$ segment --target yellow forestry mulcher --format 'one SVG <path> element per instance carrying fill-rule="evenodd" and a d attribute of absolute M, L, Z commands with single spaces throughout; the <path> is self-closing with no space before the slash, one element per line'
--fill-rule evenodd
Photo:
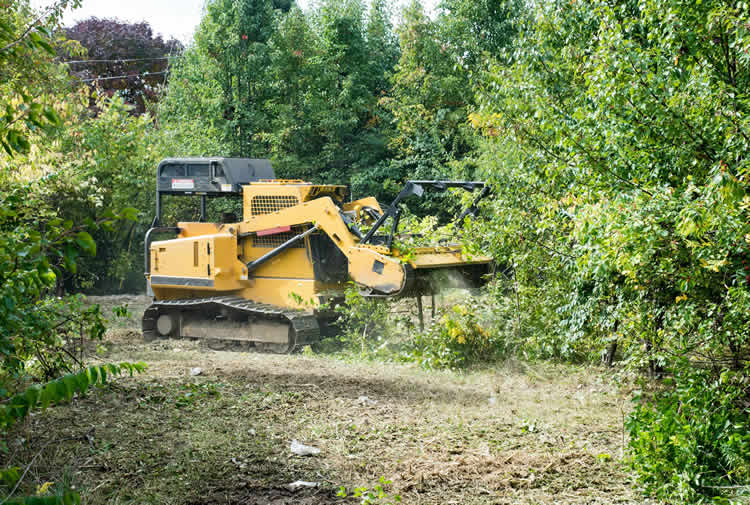
<path fill-rule="evenodd" d="M 484 182 L 434 181 L 409 181 L 390 206 L 382 206 L 372 197 L 346 202 L 347 186 L 319 185 L 299 180 L 276 180 L 269 160 L 232 158 L 164 159 L 157 168 L 156 217 L 145 238 L 145 273 L 152 302 L 143 315 L 142 328 L 146 340 L 162 337 L 191 337 L 241 348 L 253 347 L 264 351 L 284 353 L 317 340 L 333 321 L 328 305 L 342 299 L 345 288 L 352 280 L 366 296 L 390 297 L 431 295 L 437 288 L 434 273 L 445 273 L 460 285 L 474 287 L 484 284 L 493 264 L 491 258 L 463 255 L 461 245 L 447 244 L 417 248 L 402 258 L 392 244 L 401 216 L 400 203 L 411 195 L 421 196 L 425 189 L 461 188 L 479 192 L 472 205 L 459 215 L 459 222 L 476 211 L 479 200 L 490 193 Z M 161 226 L 162 200 L 165 195 L 200 196 L 201 205 L 200 222 L 180 222 L 175 226 Z M 221 223 L 206 223 L 206 199 L 220 197 L 242 198 L 244 214 L 242 221 L 226 214 Z M 154 235 L 169 233 L 177 238 L 154 241 Z M 390 218 L 390 231 L 384 226 Z"/>

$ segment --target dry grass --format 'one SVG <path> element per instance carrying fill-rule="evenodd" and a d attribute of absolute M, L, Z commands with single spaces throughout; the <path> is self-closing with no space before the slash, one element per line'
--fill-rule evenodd
<path fill-rule="evenodd" d="M 80 440 L 49 445 L 29 479 L 29 486 L 68 477 L 90 504 L 300 504 L 357 503 L 336 498 L 337 487 L 374 486 L 382 476 L 393 482 L 386 489 L 409 504 L 579 504 L 644 503 L 619 463 L 623 444 L 622 409 L 626 401 L 599 370 L 511 362 L 495 369 L 464 374 L 423 371 L 409 366 L 361 362 L 347 363 L 322 356 L 280 356 L 212 351 L 189 342 L 171 341 L 143 344 L 130 321 L 110 333 L 101 361 L 144 360 L 151 366 L 143 376 L 118 380 L 115 386 L 34 416 L 24 429 L 27 442 L 13 457 L 26 461 L 49 440 L 76 437 Z M 296 457 L 288 450 L 292 438 L 321 449 L 319 456 Z M 291 492 L 284 485 L 297 480 L 320 482 L 317 489 Z M 202 367 L 202 374 L 193 378 L 188 374 L 191 367 Z"/>

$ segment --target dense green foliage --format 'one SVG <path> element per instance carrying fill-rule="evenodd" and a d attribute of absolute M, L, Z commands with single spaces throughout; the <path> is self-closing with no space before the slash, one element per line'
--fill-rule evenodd
<path fill-rule="evenodd" d="M 747 9 L 722 2 L 685 3 L 664 1 L 584 3 L 543 1 L 521 21 L 523 30 L 507 60 L 491 64 L 480 89 L 482 107 L 471 118 L 487 134 L 489 147 L 500 159 L 486 159 L 487 174 L 517 193 L 501 192 L 493 208 L 503 218 L 489 223 L 498 256 L 512 260 L 523 291 L 534 293 L 534 322 L 531 327 L 537 355 L 582 359 L 601 351 L 614 340 L 629 367 L 648 370 L 652 376 L 675 375 L 653 406 L 636 411 L 630 422 L 631 434 L 653 433 L 653 447 L 644 436 L 634 437 L 631 447 L 634 465 L 649 482 L 649 491 L 665 499 L 698 499 L 689 493 L 719 494 L 745 481 L 746 460 L 714 456 L 744 447 L 734 434 L 742 430 L 747 417 L 747 360 L 750 341 L 750 278 L 748 272 L 750 241 L 747 97 L 748 68 Z M 715 407 L 722 413 L 707 420 L 713 428 L 712 436 L 673 453 L 661 443 L 691 432 L 692 420 Z M 734 395 L 709 400 L 723 389 L 710 385 L 729 371 L 738 381 Z M 703 465 L 689 469 L 693 457 Z M 688 371 L 697 368 L 706 370 L 697 375 Z M 649 464 L 662 465 L 655 474 Z M 721 415 L 735 422 L 720 423 Z M 677 482 L 666 474 L 678 473 Z"/>
<path fill-rule="evenodd" d="M 280 177 L 347 183 L 353 175 L 370 169 L 388 157 L 387 142 L 382 130 L 390 126 L 378 101 L 388 88 L 388 77 L 397 56 L 397 47 L 390 27 L 389 14 L 383 2 L 374 2 L 368 13 L 361 2 L 333 0 L 322 4 L 313 15 L 305 15 L 296 6 L 283 15 L 270 0 L 260 0 L 253 2 L 209 2 L 206 14 L 195 36 L 195 41 L 175 68 L 169 83 L 169 93 L 159 109 L 164 128 L 173 132 L 187 149 L 183 154 L 212 154 L 272 157 Z"/>
<path fill-rule="evenodd" d="M 28 152 L 31 146 L 27 133 L 29 129 L 47 129 L 59 125 L 60 121 L 49 92 L 64 84 L 60 74 L 53 71 L 54 63 L 51 57 L 55 55 L 55 35 L 50 29 L 58 21 L 68 4 L 79 4 L 78 0 L 69 0 L 58 1 L 45 11 L 45 15 L 35 18 L 27 0 L 7 0 L 0 4 L 3 12 L 0 16 L 0 115 L 0 144 L 8 155 L 18 152 Z"/>
<path fill-rule="evenodd" d="M 718 377 L 704 370 L 679 370 L 673 380 L 668 380 L 669 390 L 657 393 L 654 399 L 636 398 L 638 405 L 626 424 L 631 438 L 632 464 L 649 492 L 678 499 L 686 503 L 697 503 L 705 496 L 710 496 L 721 502 L 722 486 L 732 483 L 740 487 L 750 480 L 750 421 L 747 415 L 747 386 L 745 373 L 726 370 Z"/>
<path fill-rule="evenodd" d="M 70 291 L 96 288 L 101 290 L 138 289 L 142 281 L 140 244 L 152 216 L 154 197 L 151 185 L 159 147 L 148 143 L 154 140 L 154 126 L 148 116 L 133 116 L 121 97 L 95 96 L 97 115 L 90 113 L 88 93 L 76 92 L 68 95 L 65 102 L 57 105 L 62 127 L 47 133 L 29 131 L 29 138 L 37 147 L 26 154 L 17 154 L 12 158 L 0 160 L 0 185 L 10 188 L 25 184 L 29 180 L 38 179 L 30 195 L 37 200 L 31 207 L 39 218 L 43 209 L 49 217 L 59 216 L 77 225 L 82 225 L 96 219 L 104 209 L 134 208 L 133 221 L 116 229 L 88 230 L 99 245 L 96 256 L 81 258 L 81 267 L 74 272 L 68 271 L 58 276 L 58 284 Z"/>
<path fill-rule="evenodd" d="M 111 229 L 118 216 L 104 212 L 100 219 L 76 227 L 72 221 L 56 217 L 54 211 L 47 213 L 28 185 L 10 190 L 0 197 L 0 279 L 3 288 L 0 294 L 4 310 L 0 312 L 0 375 L 7 380 L 0 384 L 0 396 L 8 394 L 8 378 L 21 379 L 28 371 L 48 379 L 57 376 L 61 370 L 68 370 L 82 344 L 76 340 L 85 336 L 96 339 L 101 338 L 104 328 L 97 306 L 84 309 L 74 296 L 64 300 L 44 295 L 54 291 L 58 278 L 66 271 L 75 273 L 79 254 L 96 254 L 96 244 L 88 231 L 101 228 Z"/>
<path fill-rule="evenodd" d="M 118 214 L 103 206 L 104 193 L 97 188 L 95 178 L 86 172 L 87 160 L 65 158 L 76 153 L 94 158 L 97 152 L 91 149 L 77 153 L 64 140 L 82 135 L 68 121 L 82 109 L 75 99 L 67 103 L 59 99 L 67 92 L 66 71 L 53 61 L 57 48 L 52 34 L 61 11 L 69 2 L 58 2 L 37 18 L 25 2 L 5 2 L 0 13 L 0 59 L 4 79 L 0 84 L 5 115 L 0 126 L 0 138 L 6 151 L 0 162 L 0 365 L 0 452 L 7 454 L 10 429 L 34 410 L 71 399 L 74 394 L 83 394 L 90 385 L 106 382 L 108 374 L 143 370 L 143 365 L 124 364 L 85 367 L 84 351 L 87 339 L 101 339 L 106 328 L 98 306 L 88 306 L 77 296 L 61 297 L 65 276 L 77 274 L 81 256 L 96 256 L 97 245 L 92 234 L 112 233 L 119 222 L 136 219 L 137 210 L 124 206 Z M 59 486 L 51 495 L 48 486 L 36 496 L 18 496 L 17 492 L 33 461 L 21 473 L 18 467 L 0 468 L 0 487 L 3 491 L 2 503 L 31 504 L 80 504 L 80 496 L 65 486 Z M 80 214 L 76 211 L 88 207 L 92 211 Z M 43 386 L 34 383 L 42 380 L 50 381 Z"/>

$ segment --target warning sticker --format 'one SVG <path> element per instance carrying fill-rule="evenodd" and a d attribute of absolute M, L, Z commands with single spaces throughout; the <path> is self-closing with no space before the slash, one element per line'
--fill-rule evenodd
<path fill-rule="evenodd" d="M 194 179 L 172 179 L 172 189 L 194 189 Z"/>
<path fill-rule="evenodd" d="M 231 192 L 232 190 L 232 184 L 221 184 L 221 188 L 222 192 Z"/>

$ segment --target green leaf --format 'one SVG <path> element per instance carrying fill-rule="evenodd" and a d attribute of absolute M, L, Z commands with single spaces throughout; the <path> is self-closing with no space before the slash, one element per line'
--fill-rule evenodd
<path fill-rule="evenodd" d="M 132 221 L 137 221 L 138 215 L 138 210 L 134 208 L 130 207 L 126 208 L 125 208 L 120 211 L 120 218 Z"/>
<path fill-rule="evenodd" d="M 76 381 L 77 389 L 82 394 L 86 392 L 90 384 L 89 379 L 89 375 L 87 370 L 84 370 L 74 375 Z"/>
<path fill-rule="evenodd" d="M 54 387 L 50 384 L 46 384 L 42 389 L 40 395 L 39 408 L 42 410 L 46 409 L 51 403 L 55 395 L 54 392 Z"/>
<path fill-rule="evenodd" d="M 89 383 L 93 385 L 94 384 L 96 384 L 99 380 L 99 371 L 98 367 L 94 366 L 90 366 L 88 369 Z"/>
<path fill-rule="evenodd" d="M 76 242 L 81 249 L 93 256 L 97 255 L 96 254 L 96 244 L 93 238 L 89 233 L 85 231 L 81 231 L 76 234 Z"/>
<path fill-rule="evenodd" d="M 38 402 L 41 395 L 42 390 L 40 386 L 36 385 L 32 385 L 25 391 L 25 395 L 27 403 L 31 408 L 35 408 Z"/>
<path fill-rule="evenodd" d="M 43 40 L 41 40 L 37 41 L 38 45 L 42 47 L 49 55 L 53 56 L 57 55 L 55 50 L 48 42 Z"/>
<path fill-rule="evenodd" d="M 47 120 L 51 123 L 56 126 L 62 126 L 62 120 L 54 108 L 48 106 L 43 109 L 43 114 Z"/>
<path fill-rule="evenodd" d="M 74 375 L 67 375 L 58 380 L 64 383 L 67 392 L 66 397 L 67 401 L 71 399 L 74 393 L 78 392 L 79 388 L 78 383 Z"/>
<path fill-rule="evenodd" d="M 59 380 L 53 382 L 54 386 L 55 398 L 56 402 L 61 402 L 68 399 L 72 394 L 69 388 L 67 383 L 63 380 Z"/>
<path fill-rule="evenodd" d="M 7 154 L 12 157 L 13 155 L 13 151 L 11 147 L 8 142 L 7 143 L 5 139 L 0 138 L 0 143 Z"/>

